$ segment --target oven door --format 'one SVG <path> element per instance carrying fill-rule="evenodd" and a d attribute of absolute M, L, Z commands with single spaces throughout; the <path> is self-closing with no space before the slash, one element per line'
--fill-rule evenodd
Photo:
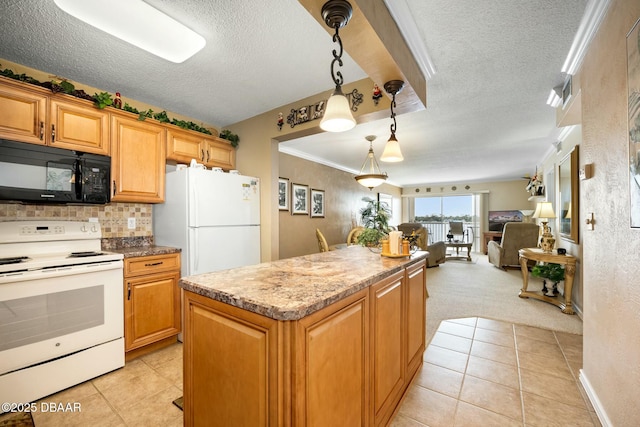
<path fill-rule="evenodd" d="M 85 349 L 123 337 L 123 327 L 122 260 L 25 272 L 0 277 L 0 375 Z"/>

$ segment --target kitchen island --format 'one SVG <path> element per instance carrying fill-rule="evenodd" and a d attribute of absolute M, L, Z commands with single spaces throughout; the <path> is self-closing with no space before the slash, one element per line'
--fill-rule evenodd
<path fill-rule="evenodd" d="M 421 364 L 425 341 L 426 319 L 426 252 L 418 252 L 406 258 L 386 258 L 358 245 L 345 249 L 181 278 L 180 285 L 184 290 L 184 425 L 230 426 L 385 425 L 389 422 L 408 386 Z"/>

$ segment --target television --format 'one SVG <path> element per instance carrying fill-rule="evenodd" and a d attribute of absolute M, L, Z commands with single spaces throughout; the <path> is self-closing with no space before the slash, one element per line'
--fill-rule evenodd
<path fill-rule="evenodd" d="M 488 215 L 489 231 L 499 232 L 503 231 L 504 224 L 508 222 L 523 222 L 523 214 L 518 210 L 504 210 L 502 211 L 489 211 Z"/>

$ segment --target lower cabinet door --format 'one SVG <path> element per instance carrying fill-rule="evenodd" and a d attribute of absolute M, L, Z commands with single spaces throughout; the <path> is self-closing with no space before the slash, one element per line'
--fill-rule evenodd
<path fill-rule="evenodd" d="M 281 401 L 278 395 L 278 321 L 252 313 L 185 291 L 184 372 L 184 426 L 224 427 L 235 426 L 275 426 L 284 424 L 278 418 Z"/>
<path fill-rule="evenodd" d="M 301 426 L 369 426 L 369 337 L 368 288 L 342 301 L 298 321 L 297 337 L 299 341 L 296 351 L 296 368 L 299 372 L 295 396 L 296 402 L 297 418 L 293 424 Z"/>
<path fill-rule="evenodd" d="M 125 279 L 125 352 L 175 335 L 180 332 L 180 292 L 178 286 L 179 272 L 174 272 Z"/>
<path fill-rule="evenodd" d="M 405 374 L 404 315 L 405 273 L 401 271 L 378 283 L 371 286 L 372 360 L 372 397 L 375 425 L 385 425 L 392 414 L 405 384 Z"/>
<path fill-rule="evenodd" d="M 422 362 L 422 358 L 425 348 L 426 320 L 426 267 L 424 261 L 406 269 L 407 295 L 406 313 L 407 319 L 406 347 L 407 349 L 407 374 L 410 378 L 420 366 Z"/>

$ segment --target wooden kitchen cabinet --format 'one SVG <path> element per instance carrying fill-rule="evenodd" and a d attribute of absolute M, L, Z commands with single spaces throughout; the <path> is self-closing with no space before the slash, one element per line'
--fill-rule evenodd
<path fill-rule="evenodd" d="M 103 155 L 110 155 L 109 126 L 109 112 L 95 108 L 92 102 L 75 98 L 64 94 L 55 95 L 46 89 L 24 83 L 4 79 L 0 79 L 0 138 L 16 141 L 38 144 Z"/>
<path fill-rule="evenodd" d="M 45 131 L 47 124 L 47 103 L 48 99 L 45 89 L 35 87 L 31 89 L 29 85 L 0 78 L 0 138 L 16 141 L 45 145 Z"/>
<path fill-rule="evenodd" d="M 170 128 L 167 129 L 167 160 L 173 160 L 179 163 L 189 164 L 193 158 L 208 167 L 219 167 L 225 170 L 230 170 L 235 168 L 235 150 L 227 141 L 200 133 Z"/>
<path fill-rule="evenodd" d="M 50 101 L 50 125 L 48 129 L 49 145 L 56 147 L 104 155 L 110 155 L 109 124 L 109 115 L 106 111 L 95 108 L 90 101 L 82 100 L 64 100 L 53 97 Z"/>
<path fill-rule="evenodd" d="M 174 342 L 181 329 L 180 298 L 180 290 L 178 286 L 178 281 L 180 277 L 180 253 L 126 258 L 124 264 L 124 298 L 125 352 L 130 352 L 127 356 L 133 355 L 137 356 L 144 353 L 143 351 L 131 352 L 149 346 L 150 351 L 158 348 L 151 345 L 164 341 L 173 337 L 168 343 Z"/>
<path fill-rule="evenodd" d="M 112 113 L 111 118 L 111 164 L 112 194 L 111 201 L 118 202 L 162 203 L 164 199 L 166 151 L 166 130 L 162 125 L 145 121 L 140 121 L 134 118 Z"/>

